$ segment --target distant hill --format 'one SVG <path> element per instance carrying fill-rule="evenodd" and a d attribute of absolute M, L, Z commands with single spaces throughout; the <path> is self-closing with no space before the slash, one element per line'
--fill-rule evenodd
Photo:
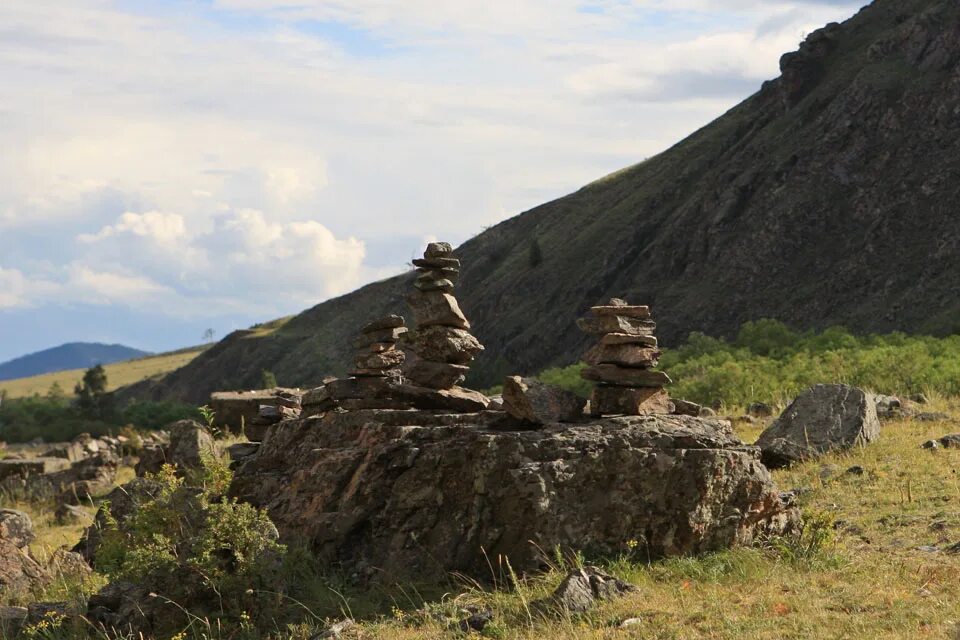
<path fill-rule="evenodd" d="M 843 325 L 856 332 L 905 332 L 944 334 L 960 331 L 960 4 L 956 0 L 877 0 L 849 20 L 812 32 L 799 49 L 781 58 L 781 74 L 735 108 L 660 155 L 591 183 L 578 191 L 491 227 L 455 251 L 464 264 L 456 294 L 485 350 L 473 364 L 467 383 L 479 389 L 498 383 L 508 374 L 528 374 L 577 361 L 591 341 L 574 323 L 591 306 L 615 296 L 652 306 L 662 344 L 670 348 L 693 331 L 730 336 L 746 321 L 772 317 L 802 330 Z M 282 386 L 317 386 L 325 375 L 344 375 L 351 361 L 351 340 L 363 324 L 389 311 L 410 316 L 403 296 L 412 289 L 412 272 L 325 302 L 268 330 L 236 332 L 160 382 L 128 390 L 131 395 L 183 398 L 203 403 L 212 390 L 258 386 L 264 369 L 273 372 Z"/>
<path fill-rule="evenodd" d="M 117 344 L 85 343 L 69 343 L 60 346 L 23 356 L 0 364 L 0 381 L 9 380 L 73 369 L 84 369 L 100 364 L 104 365 L 150 355 L 148 352 Z"/>

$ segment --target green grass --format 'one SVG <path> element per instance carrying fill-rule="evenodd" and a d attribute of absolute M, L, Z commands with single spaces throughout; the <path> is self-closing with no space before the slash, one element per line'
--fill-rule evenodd
<path fill-rule="evenodd" d="M 148 379 L 164 375 L 187 364 L 204 351 L 205 347 L 198 347 L 106 365 L 105 366 L 109 383 L 108 391 Z M 27 397 L 37 394 L 44 395 L 55 383 L 67 393 L 71 395 L 75 385 L 82 380 L 85 369 L 76 369 L 17 379 L 0 381 L 0 389 L 5 391 L 9 399 Z"/>

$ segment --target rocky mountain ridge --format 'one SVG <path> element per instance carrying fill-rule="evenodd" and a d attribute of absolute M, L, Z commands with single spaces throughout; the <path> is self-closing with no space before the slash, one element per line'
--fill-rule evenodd
<path fill-rule="evenodd" d="M 764 84 L 756 94 L 666 152 L 494 226 L 459 247 L 454 254 L 463 264 L 457 295 L 486 351 L 474 361 L 467 383 L 477 388 L 498 383 L 508 374 L 524 374 L 576 361 L 590 343 L 574 322 L 586 309 L 614 296 L 650 306 L 659 318 L 658 334 L 667 348 L 695 330 L 720 335 L 734 333 L 742 322 L 770 316 L 804 329 L 841 324 L 859 332 L 892 331 L 948 333 L 960 330 L 960 222 L 955 210 L 960 190 L 960 8 L 954 0 L 876 0 L 850 20 L 818 30 L 781 60 L 782 76 Z M 411 272 L 317 305 L 270 332 L 237 332 L 158 384 L 130 389 L 129 395 L 182 398 L 202 403 L 214 389 L 256 387 L 265 368 L 287 386 L 314 386 L 327 374 L 343 375 L 353 329 L 376 317 L 404 311 L 403 296 L 416 276 Z"/>

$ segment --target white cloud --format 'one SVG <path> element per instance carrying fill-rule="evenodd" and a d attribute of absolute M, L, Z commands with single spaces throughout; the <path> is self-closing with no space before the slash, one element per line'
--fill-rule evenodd
<path fill-rule="evenodd" d="M 78 236 L 78 240 L 85 243 L 93 243 L 116 235 L 129 234 L 142 237 L 148 237 L 160 243 L 168 243 L 173 242 L 184 236 L 186 231 L 184 218 L 180 215 L 153 211 L 142 213 L 124 212 L 116 224 L 103 227 L 100 231 L 94 234 L 82 234 Z"/>

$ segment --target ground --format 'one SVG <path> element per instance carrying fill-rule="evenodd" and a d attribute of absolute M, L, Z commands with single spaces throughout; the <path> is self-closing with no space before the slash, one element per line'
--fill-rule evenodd
<path fill-rule="evenodd" d="M 787 542 L 769 541 L 760 545 L 705 556 L 648 563 L 641 558 L 605 559 L 604 568 L 639 587 L 637 593 L 602 605 L 582 617 L 542 617 L 529 607 L 531 601 L 548 593 L 561 577 L 560 570 L 521 580 L 516 588 L 496 589 L 456 577 L 447 585 L 420 586 L 406 585 L 364 591 L 315 575 L 301 602 L 317 616 L 300 628 L 278 628 L 272 638 L 310 638 L 324 623 L 351 615 L 362 621 L 344 636 L 404 640 L 463 636 L 449 627 L 467 604 L 491 608 L 494 615 L 483 636 L 506 638 L 741 638 L 762 639 L 960 637 L 960 558 L 946 549 L 960 540 L 960 449 L 924 450 L 921 442 L 960 430 L 960 423 L 900 420 L 885 423 L 880 441 L 863 448 L 773 473 L 782 490 L 799 489 L 808 527 L 802 539 Z M 48 508 L 24 502 L 9 504 L 9 496 L 3 505 L 27 510 L 35 519 L 41 538 L 32 547 L 43 558 L 60 544 L 73 544 L 79 535 L 79 527 L 57 527 Z M 960 416 L 960 400 L 936 398 L 928 408 Z M 748 443 L 756 437 L 763 425 L 739 424 L 741 435 Z M 214 628 L 200 629 L 192 637 L 222 638 Z M 492 577 L 502 586 L 510 582 L 506 570 Z M 486 585 L 490 576 L 477 576 Z"/>

